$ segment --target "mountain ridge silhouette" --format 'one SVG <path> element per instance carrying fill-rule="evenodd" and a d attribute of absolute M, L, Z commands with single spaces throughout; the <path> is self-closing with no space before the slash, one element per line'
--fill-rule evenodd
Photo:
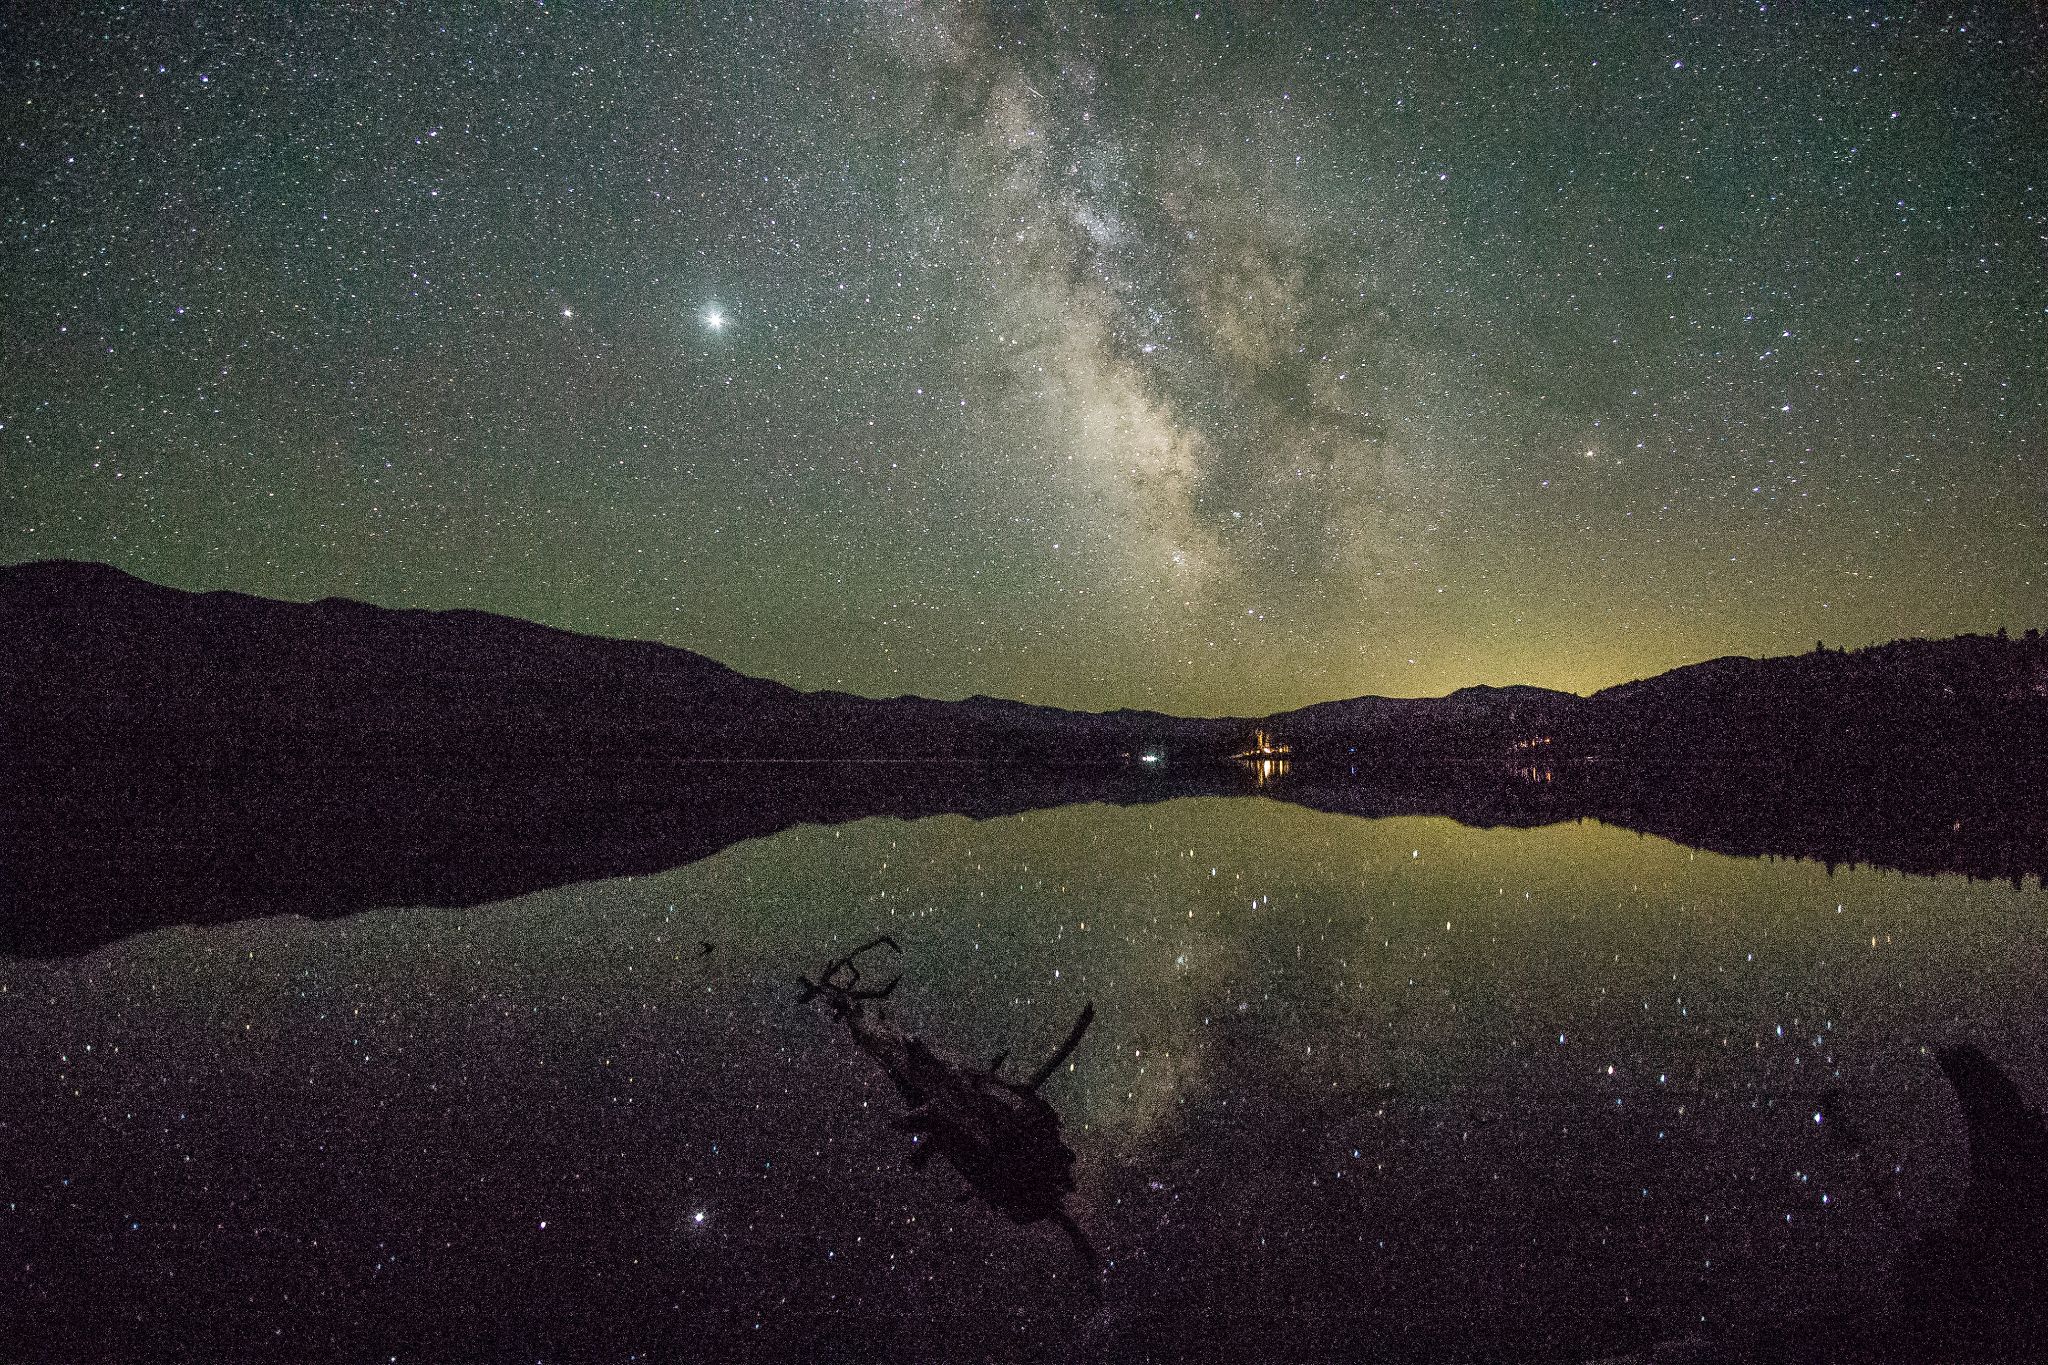
<path fill-rule="evenodd" d="M 375 905 L 476 904 L 566 882 L 660 870 L 796 824 L 957 813 L 983 818 L 1076 801 L 1151 802 L 1179 796 L 1255 794 L 1354 817 L 1438 813 L 1483 828 L 1595 818 L 1713 850 L 2013 879 L 2048 868 L 2048 799 L 2036 774 L 2048 749 L 2048 653 L 2038 635 L 1899 642 L 1859 652 L 1709 661 L 1585 697 L 1528 687 L 1470 687 L 1441 698 L 1344 698 L 1262 718 L 1186 718 L 1129 709 L 1091 714 L 981 696 L 958 702 L 800 691 L 670 645 L 588 636 L 485 612 L 383 608 L 336 597 L 298 604 L 231 592 L 185 593 L 91 563 L 50 561 L 0 570 L 0 730 L 17 780 L 0 786 L 0 949 L 47 954 L 82 951 L 147 927 L 276 913 L 343 914 Z M 1262 731 L 1286 747 L 1286 765 L 1236 762 Z"/>

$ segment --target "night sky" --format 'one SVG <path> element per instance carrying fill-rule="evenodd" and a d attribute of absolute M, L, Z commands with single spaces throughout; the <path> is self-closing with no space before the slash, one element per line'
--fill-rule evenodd
<path fill-rule="evenodd" d="M 1845 12 L 1777 5 L 1473 22 L 1413 11 L 1311 16 L 1188 5 L 1111 18 L 1083 8 L 691 6 L 687 17 L 616 6 L 481 6 L 14 6 L 0 27 L 7 172 L 0 184 L 0 561 L 88 557 L 176 586 L 497 611 L 598 633 L 661 639 L 800 686 L 1247 714 L 1364 692 L 1416 695 L 1517 680 L 1584 691 L 1700 658 L 2048 622 L 2048 19 L 2021 6 Z"/>

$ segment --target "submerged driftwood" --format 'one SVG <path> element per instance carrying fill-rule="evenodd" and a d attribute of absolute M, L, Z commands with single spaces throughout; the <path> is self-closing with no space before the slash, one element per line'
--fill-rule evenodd
<path fill-rule="evenodd" d="M 1905 1318 L 1913 1353 L 1921 1358 L 2021 1360 L 2048 1360 L 2048 1128 L 2005 1071 L 1973 1044 L 1940 1047 L 1936 1060 L 1955 1093 L 1968 1129 L 1969 1179 L 1952 1223 L 1918 1239 L 1901 1264 Z"/>
<path fill-rule="evenodd" d="M 1005 1079 L 1001 1073 L 1008 1053 L 1000 1054 L 985 1068 L 975 1067 L 897 1026 L 880 1003 L 894 991 L 900 976 L 879 987 L 863 987 L 856 959 L 879 946 L 901 952 L 892 937 L 880 936 L 827 963 L 815 979 L 800 978 L 803 1000 L 821 999 L 842 1022 L 857 1045 L 880 1064 L 910 1109 L 891 1122 L 917 1141 L 912 1167 L 922 1169 L 934 1151 L 947 1159 L 981 1199 L 1019 1225 L 1048 1220 L 1062 1228 L 1091 1273 L 1097 1261 L 1093 1247 L 1065 1204 L 1074 1187 L 1074 1153 L 1062 1139 L 1059 1115 L 1038 1092 L 1043 1083 L 1075 1049 L 1093 1021 L 1092 1000 L 1083 1009 L 1060 1047 L 1023 1082 Z"/>

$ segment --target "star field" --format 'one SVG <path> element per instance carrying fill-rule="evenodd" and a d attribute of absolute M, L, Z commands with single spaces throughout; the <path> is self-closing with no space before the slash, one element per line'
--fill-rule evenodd
<path fill-rule="evenodd" d="M 2041 1094 L 2039 890 L 1710 854 L 1593 823 L 1482 831 L 1437 818 L 1358 821 L 1277 802 L 1227 800 L 794 829 L 670 872 L 553 889 L 483 909 L 388 909 L 324 923 L 291 916 L 146 935 L 69 962 L 0 958 L 2 1151 L 10 1158 L 0 1213 L 24 1292 L 0 1298 L 0 1325 L 95 1343 L 113 1322 L 130 1358 L 792 1359 L 829 1343 L 885 1343 L 895 1359 L 1299 1357 L 1587 1360 L 1596 1338 L 1744 1340 L 1753 1323 L 1797 1322 L 1838 1358 L 1861 1359 L 1844 1326 L 1882 1327 L 1912 1239 L 1953 1217 L 1970 1154 L 1959 1110 L 1929 1053 L 1959 1031 L 2015 1058 L 2026 1095 Z M 1047 1091 L 1079 1156 L 1077 1208 L 1103 1256 L 1101 1304 L 1082 1300 L 1059 1235 L 987 1208 L 943 1160 L 912 1170 L 901 1095 L 832 1017 L 795 999 L 792 973 L 886 931 L 900 940 L 902 1026 L 976 1061 L 1010 1049 L 1013 1073 L 1048 1053 L 1085 999 L 1102 1017 Z"/>
<path fill-rule="evenodd" d="M 2048 21 L 2005 8 L 1815 11 L 1768 5 L 1486 21 L 1399 14 L 867 6 L 828 10 L 698 7 L 687 17 L 540 3 L 452 13 L 100 5 L 7 20 L 0 476 L 0 559 L 95 558 L 175 586 L 500 611 L 586 631 L 661 639 L 800 686 L 1250 714 L 1356 693 L 1430 694 L 1481 681 L 1591 689 L 1703 657 L 2040 624 L 2048 603 L 2044 414 L 2048 409 Z"/>

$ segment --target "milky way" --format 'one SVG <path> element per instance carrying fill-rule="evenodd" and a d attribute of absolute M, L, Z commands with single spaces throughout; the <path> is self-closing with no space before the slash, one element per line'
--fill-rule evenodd
<path fill-rule="evenodd" d="M 10 16 L 0 50 L 8 99 L 0 559 L 95 558 L 177 586 L 490 609 L 588 631 L 662 639 L 801 686 L 1247 714 L 1338 696 L 1525 681 L 1586 690 L 1697 658 L 2041 623 L 2048 614 L 2048 20 L 1991 10 L 1828 13 L 1763 6 L 1474 22 L 1434 14 L 890 6 L 699 9 L 687 17 L 541 4 L 422 14 L 102 6 Z"/>

